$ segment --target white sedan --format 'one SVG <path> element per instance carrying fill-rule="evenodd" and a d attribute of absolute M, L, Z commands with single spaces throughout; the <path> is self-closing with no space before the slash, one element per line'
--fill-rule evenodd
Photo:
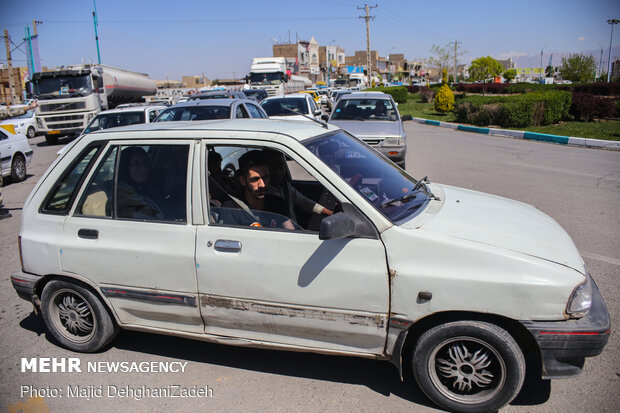
<path fill-rule="evenodd" d="M 260 104 L 271 119 L 302 120 L 320 120 L 323 113 L 310 94 L 299 93 L 281 96 L 277 96 L 266 98 Z"/>

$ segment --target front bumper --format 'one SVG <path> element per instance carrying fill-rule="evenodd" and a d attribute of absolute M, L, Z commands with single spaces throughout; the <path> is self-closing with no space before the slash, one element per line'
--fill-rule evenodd
<path fill-rule="evenodd" d="M 599 355 L 603 350 L 610 336 L 611 326 L 610 316 L 602 296 L 596 285 L 592 279 L 592 307 L 582 319 L 550 322 L 520 321 L 529 330 L 537 342 L 540 349 L 542 364 L 542 379 L 568 378 L 579 374 L 585 362 L 585 358 Z"/>
<path fill-rule="evenodd" d="M 407 146 L 406 145 L 398 146 L 388 146 L 370 145 L 375 149 L 394 162 L 398 164 L 402 164 L 405 160 L 406 156 Z"/>

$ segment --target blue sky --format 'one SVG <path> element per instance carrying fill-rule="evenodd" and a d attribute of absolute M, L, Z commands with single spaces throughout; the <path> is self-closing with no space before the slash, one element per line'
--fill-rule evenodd
<path fill-rule="evenodd" d="M 184 75 L 204 75 L 211 79 L 247 75 L 252 57 L 271 56 L 273 41 L 309 40 L 313 35 L 320 45 L 334 44 L 344 48 L 348 56 L 366 48 L 366 36 L 362 7 L 364 3 L 350 0 L 272 1 L 149 0 L 97 0 L 98 30 L 102 63 L 145 73 L 156 79 L 179 79 Z M 610 26 L 605 20 L 620 17 L 620 0 L 528 0 L 508 1 L 464 0 L 422 1 L 380 0 L 367 4 L 379 6 L 369 12 L 375 18 L 371 23 L 371 48 L 384 57 L 389 53 L 404 53 L 407 59 L 430 57 L 432 44 L 444 46 L 457 39 L 461 50 L 467 51 L 458 61 L 465 64 L 478 57 L 489 55 L 498 58 L 539 55 L 543 47 L 545 55 L 552 53 L 608 49 L 610 37 Z M 49 67 L 98 60 L 92 16 L 93 0 L 0 0 L 0 31 L 8 29 L 13 42 L 11 54 L 17 65 L 25 66 L 25 47 L 15 48 L 22 42 L 27 24 L 32 31 L 32 19 L 44 22 L 38 28 L 42 64 Z M 614 27 L 614 48 L 620 45 L 620 24 Z M 6 62 L 5 46 L 0 44 L 0 62 Z"/>

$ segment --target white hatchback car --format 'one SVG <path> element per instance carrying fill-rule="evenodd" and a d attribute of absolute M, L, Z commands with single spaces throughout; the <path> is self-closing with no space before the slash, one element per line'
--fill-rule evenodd
<path fill-rule="evenodd" d="M 0 121 L 0 125 L 13 125 L 16 134 L 20 134 L 24 135 L 28 138 L 34 138 L 37 133 L 37 125 L 35 117 L 35 110 L 28 110 L 25 114 Z M 23 107 L 27 105 L 17 105 L 14 107 Z"/>
<path fill-rule="evenodd" d="M 605 303 L 570 237 L 555 221 L 532 206 L 495 196 L 415 179 L 359 139 L 334 126 L 264 119 L 156 123 L 87 133 L 53 163 L 34 188 L 23 207 L 19 245 L 23 268 L 10 277 L 19 296 L 32 302 L 40 311 L 49 331 L 60 345 L 79 352 L 95 352 L 110 343 L 120 328 L 167 334 L 221 343 L 355 356 L 392 361 L 400 370 L 411 369 L 421 389 L 444 409 L 460 411 L 495 411 L 515 398 L 524 381 L 526 353 L 542 359 L 541 375 L 546 378 L 568 377 L 579 373 L 586 358 L 601 353 L 610 335 L 610 319 Z M 335 213 L 299 209 L 290 196 L 295 191 Z M 235 183 L 221 171 L 224 156 L 239 153 Z"/>
<path fill-rule="evenodd" d="M 26 137 L 21 134 L 12 134 L 5 129 L 0 127 L 0 171 L 3 177 L 11 177 L 14 182 L 22 181 L 26 178 L 27 172 L 27 167 L 30 163 L 33 155 L 33 151 Z"/>

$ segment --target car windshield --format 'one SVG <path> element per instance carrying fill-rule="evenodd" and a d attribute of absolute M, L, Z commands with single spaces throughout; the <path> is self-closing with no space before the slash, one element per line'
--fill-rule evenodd
<path fill-rule="evenodd" d="M 67 97 L 80 96 L 85 96 L 92 93 L 92 87 L 91 80 L 89 75 L 83 75 L 81 76 L 73 76 L 42 78 L 33 82 L 35 96 L 42 97 L 46 95 L 51 96 L 62 97 L 66 95 Z"/>
<path fill-rule="evenodd" d="M 85 132 L 92 132 L 98 130 L 111 128 L 135 124 L 145 123 L 145 115 L 143 111 L 138 112 L 123 112 L 117 113 L 101 114 L 94 118 L 84 131 Z"/>
<path fill-rule="evenodd" d="M 340 99 L 332 115 L 332 120 L 367 120 L 398 121 L 397 112 L 391 100 L 385 99 L 360 98 L 358 99 Z"/>
<path fill-rule="evenodd" d="M 308 114 L 308 111 L 305 98 L 289 98 L 271 99 L 263 101 L 261 105 L 269 116 L 293 116 L 299 114 Z"/>
<path fill-rule="evenodd" d="M 249 80 L 250 84 L 255 85 L 276 85 L 281 83 L 283 74 L 279 72 L 273 72 L 271 73 L 250 73 Z"/>
<path fill-rule="evenodd" d="M 23 119 L 32 118 L 34 115 L 34 111 L 32 110 L 30 110 L 25 113 L 25 114 L 17 116 L 12 117 L 12 119 Z"/>
<path fill-rule="evenodd" d="M 314 139 L 304 144 L 308 149 L 345 180 L 354 188 L 372 205 L 392 222 L 396 222 L 413 216 L 422 211 L 430 199 L 427 194 L 425 185 L 418 182 L 379 153 L 353 136 L 343 131 L 339 131 L 332 134 Z"/>
<path fill-rule="evenodd" d="M 173 107 L 166 110 L 159 115 L 154 122 L 177 121 L 200 120 L 229 119 L 230 117 L 230 107 L 226 106 L 205 106 L 201 105 L 199 106 L 193 106 Z"/>

